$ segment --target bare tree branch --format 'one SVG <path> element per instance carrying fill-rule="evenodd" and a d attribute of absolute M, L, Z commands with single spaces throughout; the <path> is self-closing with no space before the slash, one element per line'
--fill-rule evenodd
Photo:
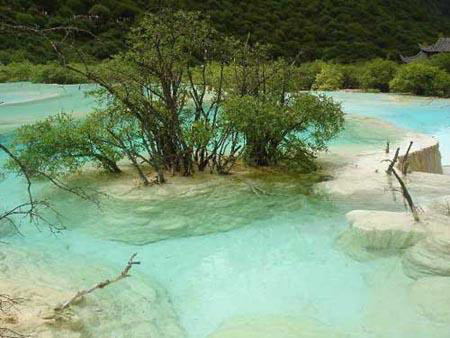
<path fill-rule="evenodd" d="M 391 174 L 398 159 L 400 148 L 397 148 L 396 152 L 394 156 L 393 160 L 389 161 L 391 162 L 386 172 L 388 175 L 392 175 Z"/>
<path fill-rule="evenodd" d="M 414 203 L 410 194 L 405 184 L 398 174 L 397 173 L 395 169 L 392 169 L 392 172 L 398 181 L 401 187 L 403 197 L 405 198 L 413 215 L 415 221 L 417 222 L 421 221 L 418 214 L 418 210 Z"/>
<path fill-rule="evenodd" d="M 31 178 L 25 164 L 4 145 L 0 143 L 0 149 L 8 155 L 18 166 L 22 175 L 25 177 L 27 185 L 26 189 L 27 193 L 27 201 L 1 213 L 0 214 L 0 222 L 5 221 L 11 225 L 16 230 L 18 234 L 21 234 L 17 222 L 16 216 L 29 217 L 31 223 L 38 227 L 39 220 L 46 223 L 51 231 L 57 231 L 63 229 L 63 225 L 53 223 L 46 219 L 42 214 L 42 209 L 47 209 L 53 211 L 58 217 L 59 215 L 50 205 L 47 200 L 35 200 L 31 192 L 32 183 Z"/>
<path fill-rule="evenodd" d="M 60 312 L 67 308 L 74 303 L 80 299 L 84 296 L 91 293 L 96 290 L 104 288 L 107 286 L 130 276 L 129 272 L 133 265 L 137 265 L 141 263 L 134 260 L 138 253 L 134 253 L 130 258 L 126 266 L 119 275 L 112 279 L 108 279 L 98 283 L 91 287 L 91 288 L 79 291 L 71 298 L 65 302 L 56 307 L 55 310 L 56 312 Z"/>
<path fill-rule="evenodd" d="M 408 148 L 406 153 L 402 159 L 401 164 L 401 169 L 403 176 L 405 176 L 407 175 L 407 171 L 409 166 L 408 157 L 413 144 L 413 141 L 411 141 Z"/>

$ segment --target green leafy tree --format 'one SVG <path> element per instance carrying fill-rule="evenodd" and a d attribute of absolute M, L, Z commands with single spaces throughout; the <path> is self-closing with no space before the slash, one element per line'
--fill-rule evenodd
<path fill-rule="evenodd" d="M 347 63 L 380 57 L 398 60 L 399 54 L 407 55 L 415 53 L 418 42 L 433 43 L 441 32 L 449 32 L 450 20 L 448 13 L 448 0 L 416 0 L 412 1 L 396 0 L 351 0 L 345 1 L 319 0 L 258 0 L 246 1 L 226 0 L 216 1 L 194 0 L 57 0 L 10 0 L 0 2 L 0 12 L 5 22 L 18 19 L 45 28 L 53 27 L 66 23 L 72 26 L 89 28 L 98 35 L 96 39 L 79 34 L 74 37 L 76 47 L 84 50 L 103 41 L 111 45 L 121 46 L 121 50 L 126 50 L 126 46 L 121 43 L 132 26 L 137 23 L 146 11 L 156 12 L 162 7 L 174 10 L 197 11 L 213 18 L 212 24 L 215 29 L 227 35 L 243 40 L 249 38 L 250 43 L 270 44 L 272 57 L 294 57 L 298 54 L 303 62 L 319 59 Z M 49 48 L 41 49 L 37 47 L 39 38 L 16 39 L 16 34 L 4 35 L 0 36 L 0 46 L 5 49 L 25 51 L 31 62 L 44 62 L 55 57 Z M 96 56 L 108 59 L 117 52 L 117 49 L 104 50 Z M 90 14 L 99 15 L 102 19 L 85 18 Z M 99 13 L 107 14 L 105 8 L 111 13 L 107 20 Z M 34 17 L 26 19 L 23 14 Z M 93 7 L 97 8 L 94 12 L 90 12 Z M 96 6 L 104 6 L 101 10 Z"/>
<path fill-rule="evenodd" d="M 450 96 L 450 75 L 441 69 L 426 63 L 415 62 L 413 63 L 407 64 L 400 67 L 394 79 L 390 83 L 390 87 L 391 91 L 398 92 L 409 93 L 417 95 L 434 96 L 441 96 L 446 97 Z"/>
<path fill-rule="evenodd" d="M 138 121 L 143 135 L 149 162 L 157 172 L 159 181 L 164 183 L 164 170 L 179 172 L 183 175 L 191 175 L 196 166 L 200 170 L 204 170 L 208 165 L 213 170 L 219 169 L 214 166 L 220 162 L 217 157 L 234 155 L 225 153 L 223 149 L 233 150 L 238 147 L 226 147 L 232 137 L 232 131 L 220 125 L 219 110 L 224 94 L 223 85 L 225 61 L 229 58 L 228 50 L 233 43 L 222 37 L 197 13 L 163 11 L 157 15 L 149 14 L 143 17 L 139 25 L 134 28 L 129 40 L 130 49 L 125 53 L 117 56 L 97 71 L 88 70 L 87 77 L 101 86 L 100 94 L 108 97 L 106 104 L 121 105 Z"/>
<path fill-rule="evenodd" d="M 166 171 L 187 176 L 207 168 L 221 174 L 227 174 L 243 151 L 248 163 L 255 165 L 276 165 L 288 160 L 298 163 L 305 169 L 313 168 L 313 158 L 318 151 L 326 149 L 326 142 L 339 132 L 343 123 L 343 114 L 339 105 L 327 98 L 297 93 L 298 87 L 295 63 L 282 60 L 272 61 L 268 46 L 246 44 L 222 36 L 198 13 L 163 11 L 157 15 L 147 14 L 133 30 L 128 42 L 129 50 L 96 67 L 86 63 L 82 67 L 65 64 L 68 68 L 83 75 L 100 87 L 94 92 L 104 108 L 80 120 L 64 113 L 18 130 L 17 151 L 21 159 L 30 169 L 33 175 L 63 176 L 77 171 L 88 163 L 96 163 L 111 173 L 120 173 L 118 161 L 127 157 L 145 184 L 150 184 L 141 164 L 149 165 L 157 174 L 157 183 L 164 183 Z"/>
<path fill-rule="evenodd" d="M 315 90 L 319 90 L 330 91 L 339 89 L 343 88 L 344 80 L 344 76 L 342 72 L 339 67 L 340 66 L 328 64 L 323 66 L 319 74 L 317 74 L 315 81 L 312 88 Z"/>
<path fill-rule="evenodd" d="M 225 118 L 241 134 L 244 141 L 244 154 L 246 162 L 251 165 L 260 166 L 276 165 L 289 162 L 293 163 L 305 170 L 310 170 L 314 168 L 313 158 L 318 151 L 326 149 L 326 143 L 340 131 L 344 122 L 344 115 L 339 105 L 330 98 L 298 93 L 297 75 L 293 64 L 282 60 L 275 62 L 271 61 L 267 53 L 267 49 L 261 46 L 253 47 L 246 45 L 234 55 L 232 64 L 231 79 L 226 81 L 232 85 L 227 87 L 228 95 L 225 100 L 224 109 Z"/>
<path fill-rule="evenodd" d="M 393 80 L 397 71 L 398 67 L 397 63 L 392 61 L 379 59 L 376 59 L 371 61 L 364 64 L 364 70 L 361 76 L 361 82 L 362 88 L 367 89 L 376 89 L 382 92 L 389 92 L 389 82 Z"/>
<path fill-rule="evenodd" d="M 262 166 L 286 164 L 308 171 L 315 169 L 314 159 L 317 152 L 327 149 L 326 143 L 334 137 L 343 127 L 344 115 L 339 105 L 330 98 L 308 94 L 293 94 L 285 97 L 282 104 L 278 95 L 270 95 L 265 98 L 245 95 L 241 97 L 236 96 L 228 99 L 225 105 L 225 113 L 227 118 L 243 136 L 245 143 L 245 159 L 250 165 Z"/>
<path fill-rule="evenodd" d="M 316 80 L 317 75 L 321 72 L 323 67 L 326 63 L 322 61 L 314 61 L 316 62 L 301 63 L 296 70 L 298 84 L 300 89 L 305 90 L 311 90 Z"/>
<path fill-rule="evenodd" d="M 102 141 L 104 130 L 93 124 L 92 119 L 78 120 L 67 114 L 60 114 L 18 129 L 15 141 L 17 157 L 26 167 L 29 177 L 39 177 L 43 175 L 47 177 L 62 177 L 80 170 L 84 165 L 90 162 L 96 163 L 106 170 L 112 173 L 120 173 L 121 171 L 116 162 L 124 156 L 112 145 Z M 19 170 L 14 161 L 10 163 L 14 169 Z"/>
<path fill-rule="evenodd" d="M 112 14 L 110 10 L 106 7 L 100 4 L 96 4 L 90 8 L 89 13 L 90 15 L 94 15 L 98 16 L 104 20 L 105 20 L 111 17 Z"/>
<path fill-rule="evenodd" d="M 343 75 L 343 82 L 342 87 L 346 89 L 357 89 L 361 88 L 361 76 L 364 70 L 364 67 L 362 63 L 353 63 L 355 64 L 350 64 L 340 65 L 340 69 Z"/>
<path fill-rule="evenodd" d="M 429 63 L 434 66 L 438 67 L 443 70 L 450 74 L 450 53 L 441 53 L 431 57 L 429 60 Z"/>

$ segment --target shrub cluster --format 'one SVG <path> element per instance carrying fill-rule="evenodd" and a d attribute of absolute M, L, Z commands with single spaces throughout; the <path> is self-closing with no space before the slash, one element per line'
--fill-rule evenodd
<path fill-rule="evenodd" d="M 402 66 L 395 77 L 390 83 L 390 87 L 392 91 L 397 92 L 411 93 L 417 95 L 431 96 L 450 97 L 450 74 L 439 68 L 429 63 L 416 62 Z"/>
<path fill-rule="evenodd" d="M 221 35 L 198 13 L 165 11 L 157 15 L 149 13 L 133 31 L 128 42 L 130 47 L 126 53 L 119 54 L 109 61 L 83 70 L 88 78 L 99 86 L 92 94 L 103 103 L 102 108 L 80 120 L 71 115 L 62 114 L 18 129 L 15 145 L 16 156 L 25 165 L 30 176 L 60 177 L 82 169 L 86 163 L 95 163 L 111 173 L 120 173 L 121 159 L 128 159 L 145 185 L 155 182 L 164 184 L 166 172 L 189 176 L 196 171 L 208 171 L 223 174 L 229 173 L 237 159 L 242 158 L 247 164 L 255 166 L 285 166 L 295 164 L 297 169 L 304 171 L 315 170 L 315 154 L 327 149 L 327 143 L 343 129 L 344 115 L 339 104 L 325 96 L 298 92 L 295 79 L 295 66 L 286 60 L 280 59 L 274 61 L 267 52 L 268 46 L 252 45 Z M 336 77 L 334 68 L 324 66 L 320 74 L 323 78 L 323 87 L 327 89 L 340 86 L 329 73 Z M 40 71 L 41 80 L 65 81 L 57 68 Z M 146 173 L 150 167 L 156 175 L 155 181 L 151 180 Z M 338 81 L 344 80 L 338 73 Z"/>
<path fill-rule="evenodd" d="M 7 65 L 0 65 L 0 82 L 10 82 L 27 81 L 35 83 L 73 84 L 79 84 L 88 82 L 86 77 L 74 71 L 72 71 L 56 63 L 40 64 L 33 64 L 29 62 L 22 62 L 18 63 L 11 63 Z M 70 65 L 75 68 L 80 67 L 80 65 Z"/>
<path fill-rule="evenodd" d="M 379 58 L 364 62 L 352 64 L 340 64 L 318 61 L 302 64 L 297 67 L 296 74 L 299 90 L 319 90 L 323 91 L 345 89 L 359 89 L 372 92 L 393 92 L 427 96 L 450 97 L 450 53 L 442 53 L 427 59 L 407 64 L 399 64 L 393 61 Z"/>

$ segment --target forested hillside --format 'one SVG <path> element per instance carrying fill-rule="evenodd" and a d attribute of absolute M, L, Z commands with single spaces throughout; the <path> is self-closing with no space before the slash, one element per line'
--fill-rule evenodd
<path fill-rule="evenodd" d="M 274 56 L 293 56 L 299 53 L 304 61 L 316 59 L 335 60 L 341 62 L 349 62 L 377 57 L 397 58 L 399 53 L 409 54 L 417 51 L 417 43 L 433 42 L 440 35 L 450 35 L 450 2 L 446 0 L 253 0 L 249 1 L 233 0 L 0 0 L 1 21 L 43 27 L 52 27 L 62 25 L 70 25 L 89 30 L 98 36 L 104 43 L 95 43 L 92 38 L 81 34 L 78 39 L 79 46 L 100 60 L 124 48 L 124 35 L 137 18 L 146 10 L 155 11 L 163 5 L 186 10 L 198 10 L 210 16 L 215 27 L 222 32 L 244 38 L 250 37 L 251 41 L 259 41 L 271 44 Z M 36 62 L 46 62 L 50 57 L 50 52 L 47 47 L 28 38 L 2 34 L 0 38 L 0 61 L 4 63 L 26 59 Z"/>

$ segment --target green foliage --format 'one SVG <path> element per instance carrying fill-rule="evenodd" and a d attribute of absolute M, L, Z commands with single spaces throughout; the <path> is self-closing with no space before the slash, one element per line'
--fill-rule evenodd
<path fill-rule="evenodd" d="M 326 143 L 343 128 L 343 111 L 331 98 L 297 93 L 297 73 L 293 64 L 281 59 L 273 62 L 266 46 L 253 46 L 222 36 L 199 13 L 167 11 L 145 15 L 129 36 L 129 50 L 96 67 L 87 65 L 86 77 L 99 85 L 94 93 L 105 108 L 79 121 L 69 115 L 61 114 L 18 130 L 16 152 L 33 176 L 57 177 L 75 172 L 92 161 L 110 172 L 120 172 L 117 162 L 126 157 L 136 169 L 145 185 L 150 183 L 142 168 L 144 162 L 157 172 L 157 183 L 163 183 L 165 170 L 191 176 L 195 170 L 208 170 L 226 175 L 243 151 L 249 164 L 258 165 L 296 164 L 300 168 L 306 170 L 314 169 L 313 158 L 317 152 L 326 149 Z"/>
<path fill-rule="evenodd" d="M 219 108 L 224 96 L 223 83 L 224 64 L 218 61 L 229 57 L 225 49 L 229 48 L 228 39 L 222 37 L 197 13 L 163 11 L 157 15 L 149 14 L 144 16 L 129 36 L 129 48 L 127 52 L 117 56 L 90 74 L 92 80 L 101 84 L 103 93 L 110 99 L 106 102 L 109 110 L 117 106 L 123 106 L 134 119 L 138 120 L 141 130 L 141 138 L 146 150 L 146 160 L 158 173 L 158 180 L 162 183 L 165 168 L 190 176 L 195 168 L 203 171 L 207 166 L 213 171 L 225 173 L 229 170 L 238 149 L 237 142 L 233 130 L 224 125 L 219 115 Z M 207 62 L 210 60 L 219 60 L 214 63 Z"/>
<path fill-rule="evenodd" d="M 296 72 L 298 79 L 299 88 L 303 90 L 308 90 L 312 89 L 313 85 L 316 80 L 317 75 L 320 73 L 323 67 L 326 63 L 322 61 L 318 60 L 317 61 L 306 63 L 301 64 L 298 68 Z"/>
<path fill-rule="evenodd" d="M 400 67 L 394 79 L 390 83 L 390 87 L 391 91 L 409 93 L 417 95 L 434 96 L 441 96 L 446 97 L 450 96 L 450 74 L 447 73 L 439 68 L 429 64 L 420 62 L 416 62 L 407 64 Z"/>
<path fill-rule="evenodd" d="M 32 64 L 28 62 L 24 62 L 22 63 L 12 63 L 6 66 L 0 66 L 0 82 L 7 82 L 28 81 L 32 78 Z"/>
<path fill-rule="evenodd" d="M 315 81 L 312 88 L 315 90 L 330 91 L 339 89 L 343 88 L 344 80 L 344 76 L 339 66 L 331 64 L 327 64 L 322 67 L 320 73 L 316 77 Z"/>
<path fill-rule="evenodd" d="M 315 169 L 313 159 L 316 152 L 326 149 L 326 142 L 339 132 L 343 124 L 343 113 L 339 105 L 327 98 L 298 92 L 298 73 L 296 67 L 282 60 L 275 62 L 270 61 L 266 48 L 244 45 L 241 51 L 234 55 L 233 60 L 230 66 L 232 77 L 226 81 L 231 82 L 232 86 L 227 86 L 226 90 L 228 94 L 224 103 L 224 118 L 236 131 L 244 141 L 244 158 L 248 164 L 258 166 L 279 165 L 288 163 L 297 168 L 307 171 Z M 322 65 L 323 70 L 329 65 Z"/>
<path fill-rule="evenodd" d="M 343 127 L 344 117 L 341 107 L 330 98 L 308 94 L 291 94 L 286 100 L 284 104 L 280 104 L 279 97 L 275 96 L 258 97 L 252 96 L 234 96 L 226 101 L 224 109 L 226 117 L 239 133 L 242 133 L 246 143 L 245 156 L 246 162 L 252 165 L 262 166 L 284 164 L 308 171 L 315 169 L 313 159 L 316 153 L 326 149 L 326 142 L 333 138 Z"/>
<path fill-rule="evenodd" d="M 382 92 L 389 92 L 389 84 L 395 76 L 398 66 L 395 62 L 387 60 L 375 59 L 363 65 L 364 69 L 360 80 L 362 88 L 367 89 L 376 89 Z"/>
<path fill-rule="evenodd" d="M 67 84 L 78 84 L 87 83 L 88 79 L 81 74 L 55 63 L 51 63 L 40 65 L 35 65 L 28 62 L 23 62 L 19 63 L 11 63 L 7 65 L 0 65 L 0 82 L 9 82 L 28 81 L 36 83 Z M 81 69 L 82 65 L 71 64 L 70 67 Z"/>
<path fill-rule="evenodd" d="M 347 89 L 357 89 L 361 88 L 361 78 L 363 71 L 363 64 L 359 63 L 355 63 L 357 64 L 349 64 L 341 65 L 340 69 L 343 75 L 343 81 L 342 88 Z"/>
<path fill-rule="evenodd" d="M 434 66 L 438 67 L 443 70 L 450 74 L 450 53 L 441 53 L 435 55 L 428 59 L 429 63 Z"/>
<path fill-rule="evenodd" d="M 111 172 L 120 172 L 117 163 L 124 155 L 107 140 L 111 139 L 95 118 L 89 118 L 85 120 L 78 120 L 67 114 L 60 114 L 32 124 L 24 126 L 18 129 L 15 141 L 17 156 L 26 167 L 30 177 L 39 177 L 43 176 L 60 177 L 78 171 L 87 163 L 93 162 Z M 18 171 L 15 162 L 10 162 L 9 167 Z"/>
<path fill-rule="evenodd" d="M 86 77 L 76 72 L 66 68 L 58 64 L 49 64 L 45 65 L 34 66 L 35 70 L 32 75 L 30 81 L 37 83 L 65 84 L 79 84 L 88 82 Z"/>
<path fill-rule="evenodd" d="M 272 57 L 294 57 L 299 54 L 302 62 L 316 59 L 329 60 L 346 63 L 379 57 L 397 59 L 399 54 L 407 55 L 416 52 L 417 43 L 430 43 L 435 41 L 440 32 L 450 32 L 450 19 L 447 0 L 416 0 L 412 1 L 396 0 L 352 0 L 346 1 L 324 0 L 291 0 L 287 1 L 273 0 L 258 0 L 246 1 L 224 0 L 219 1 L 207 0 L 101 0 L 97 1 L 85 0 L 38 0 L 22 1 L 2 0 L 0 4 L 0 13 L 10 21 L 31 25 L 38 25 L 44 28 L 65 25 L 87 28 L 97 35 L 98 39 L 94 40 L 81 34 L 76 37 L 77 47 L 85 51 L 92 51 L 92 46 L 104 44 L 117 47 L 108 51 L 108 47 L 99 49 L 103 51 L 94 55 L 101 58 L 107 58 L 126 47 L 122 42 L 130 28 L 147 11 L 154 12 L 162 6 L 178 10 L 197 11 L 214 19 L 212 23 L 215 29 L 227 35 L 255 43 L 270 44 Z M 17 38 L 17 33 L 0 35 L 0 45 L 3 50 L 24 51 L 28 59 L 34 63 L 43 63 L 56 58 L 48 44 L 42 49 L 43 41 L 36 37 Z M 75 62 L 80 60 L 70 59 Z"/>

